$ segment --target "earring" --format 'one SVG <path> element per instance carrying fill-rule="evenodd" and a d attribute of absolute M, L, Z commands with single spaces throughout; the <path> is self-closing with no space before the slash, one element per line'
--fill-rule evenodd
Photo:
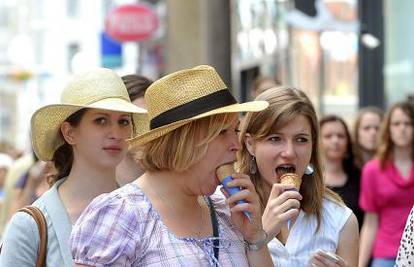
<path fill-rule="evenodd" d="M 312 175 L 314 172 L 314 167 L 310 162 L 306 167 L 304 173 L 307 175 Z"/>
<path fill-rule="evenodd" d="M 250 163 L 249 170 L 250 174 L 256 174 L 257 172 L 257 166 L 255 158 L 255 156 L 252 156 L 251 162 Z"/>

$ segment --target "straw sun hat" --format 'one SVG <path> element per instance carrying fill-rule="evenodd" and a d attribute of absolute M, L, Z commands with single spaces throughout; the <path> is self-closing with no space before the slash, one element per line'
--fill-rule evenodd
<path fill-rule="evenodd" d="M 225 113 L 250 112 L 260 111 L 268 107 L 268 102 L 264 101 L 255 101 L 239 104 L 231 94 L 227 87 L 213 67 L 203 65 L 190 69 L 186 69 L 168 75 L 154 82 L 147 90 L 145 94 L 145 101 L 147 105 L 150 130 L 127 141 L 131 145 L 143 145 L 168 133 L 192 121 L 212 115 Z"/>
<path fill-rule="evenodd" d="M 61 103 L 44 106 L 36 111 L 31 118 L 31 137 L 33 149 L 39 159 L 46 161 L 51 160 L 56 149 L 64 143 L 60 133 L 61 124 L 71 115 L 77 111 L 86 108 L 90 108 L 132 113 L 135 126 L 138 130 L 143 127 L 143 122 L 147 122 L 146 114 L 146 110 L 138 107 L 132 104 L 129 98 L 127 90 L 121 78 L 112 70 L 103 68 L 99 68 L 94 70 L 75 76 L 71 82 L 65 87 L 61 95 Z"/>

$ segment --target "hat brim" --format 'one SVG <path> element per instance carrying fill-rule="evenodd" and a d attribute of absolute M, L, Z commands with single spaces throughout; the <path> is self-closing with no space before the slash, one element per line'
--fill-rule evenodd
<path fill-rule="evenodd" d="M 198 115 L 193 117 L 165 125 L 149 131 L 143 134 L 137 136 L 128 140 L 127 141 L 130 146 L 141 146 L 166 134 L 192 121 L 206 117 L 219 114 L 228 113 L 251 112 L 257 112 L 266 109 L 270 104 L 266 101 L 251 101 L 253 102 L 238 103 L 215 109 Z"/>
<path fill-rule="evenodd" d="M 104 110 L 121 112 L 132 113 L 132 116 L 134 123 L 136 129 L 132 136 L 137 135 L 148 130 L 148 120 L 146 110 L 138 107 L 127 101 L 119 98 L 106 98 L 88 105 L 55 104 L 45 106 L 36 111 L 33 115 L 31 121 L 31 140 L 33 149 L 39 159 L 45 161 L 52 160 L 55 150 L 64 143 L 60 134 L 60 128 L 62 123 L 71 115 L 79 110 L 86 108 L 100 109 Z"/>

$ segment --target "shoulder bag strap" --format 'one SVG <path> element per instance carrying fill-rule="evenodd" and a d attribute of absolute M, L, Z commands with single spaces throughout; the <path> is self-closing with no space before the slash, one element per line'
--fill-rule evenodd
<path fill-rule="evenodd" d="M 42 267 L 46 266 L 46 262 L 47 240 L 47 224 L 44 216 L 42 212 L 39 208 L 32 206 L 27 206 L 18 210 L 18 212 L 24 212 L 28 214 L 33 217 L 36 222 L 38 226 L 40 240 L 39 247 L 38 256 L 36 262 L 36 267 Z"/>
<path fill-rule="evenodd" d="M 213 236 L 216 238 L 213 240 L 214 248 L 214 256 L 218 262 L 219 252 L 219 242 L 220 244 L 219 238 L 218 223 L 214 206 L 214 204 L 210 197 L 207 197 L 208 203 L 209 203 L 210 213 L 213 230 Z"/>

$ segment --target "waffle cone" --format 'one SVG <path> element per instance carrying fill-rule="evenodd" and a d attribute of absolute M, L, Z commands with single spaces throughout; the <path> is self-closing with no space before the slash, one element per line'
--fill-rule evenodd
<path fill-rule="evenodd" d="M 216 174 L 220 182 L 222 182 L 223 181 L 225 177 L 233 175 L 234 169 L 232 164 L 226 164 L 221 166 L 216 170 Z"/>
<path fill-rule="evenodd" d="M 280 177 L 281 183 L 282 184 L 287 185 L 291 185 L 293 184 L 298 191 L 299 191 L 301 184 L 302 180 L 297 174 L 293 173 L 285 173 Z"/>

